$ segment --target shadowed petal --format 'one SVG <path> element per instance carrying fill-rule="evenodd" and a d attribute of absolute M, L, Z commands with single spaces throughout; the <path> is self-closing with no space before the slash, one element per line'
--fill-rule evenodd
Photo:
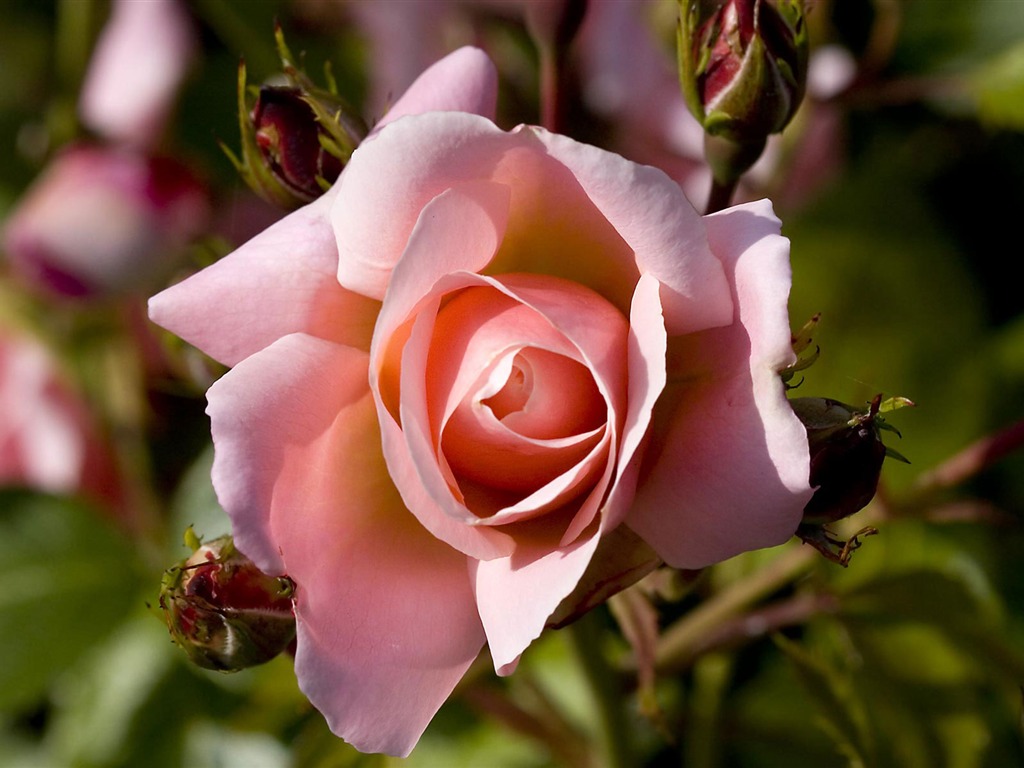
<path fill-rule="evenodd" d="M 786 304 L 790 286 L 787 240 L 779 236 L 779 224 L 766 201 L 733 208 L 706 218 L 712 248 L 735 278 L 738 321 L 729 327 L 707 331 L 670 342 L 669 385 L 655 415 L 657 435 L 650 446 L 661 450 L 647 457 L 647 471 L 627 523 L 674 567 L 699 568 L 747 550 L 781 544 L 793 534 L 811 492 L 808 482 L 809 462 L 805 431 L 789 405 L 777 371 L 793 360 Z"/>

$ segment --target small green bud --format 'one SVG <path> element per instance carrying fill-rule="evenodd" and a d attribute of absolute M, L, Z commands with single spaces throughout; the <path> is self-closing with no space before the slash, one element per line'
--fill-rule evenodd
<path fill-rule="evenodd" d="M 197 666 L 226 672 L 235 671 L 267 662 L 288 648 L 295 638 L 295 620 L 292 603 L 294 584 L 286 577 L 271 577 L 258 570 L 250 560 L 236 549 L 229 535 L 204 545 L 186 531 L 186 541 L 198 547 L 190 558 L 166 571 L 162 581 L 159 601 L 172 638 Z"/>
<path fill-rule="evenodd" d="M 745 146 L 762 146 L 768 134 L 780 132 L 791 120 L 804 95 L 809 51 L 803 0 L 680 0 L 681 7 L 678 49 L 681 86 L 690 110 L 709 134 Z"/>

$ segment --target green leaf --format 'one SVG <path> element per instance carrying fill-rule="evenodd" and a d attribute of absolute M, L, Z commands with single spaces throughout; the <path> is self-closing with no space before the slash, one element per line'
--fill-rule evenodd
<path fill-rule="evenodd" d="M 971 80 L 978 103 L 979 115 L 982 121 L 994 127 L 1024 130 L 1024 44 L 1017 44 L 998 56 L 977 71 Z"/>
<path fill-rule="evenodd" d="M 118 624 L 138 599 L 140 581 L 137 561 L 128 541 L 83 505 L 69 500 L 18 491 L 0 491 L 0 642 L 0 710 L 15 710 L 38 701 L 52 681 L 87 649 Z"/>

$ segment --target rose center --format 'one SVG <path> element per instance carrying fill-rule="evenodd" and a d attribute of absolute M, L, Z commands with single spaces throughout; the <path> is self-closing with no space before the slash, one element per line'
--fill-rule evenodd
<path fill-rule="evenodd" d="M 459 291 L 439 312 L 433 334 L 432 351 L 426 373 L 441 461 L 450 469 L 453 489 L 488 488 L 524 497 L 579 465 L 599 445 L 606 430 L 608 404 L 578 348 L 539 311 L 488 286 Z"/>
<path fill-rule="evenodd" d="M 499 392 L 493 396 L 481 402 L 490 408 L 495 417 L 502 421 L 510 414 L 522 411 L 530 398 L 533 386 L 532 370 L 526 360 L 522 356 L 517 354 L 513 362 L 512 370 L 505 384 Z"/>

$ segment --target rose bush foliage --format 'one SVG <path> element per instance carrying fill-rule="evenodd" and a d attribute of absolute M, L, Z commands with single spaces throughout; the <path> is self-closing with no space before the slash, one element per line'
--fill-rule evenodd
<path fill-rule="evenodd" d="M 693 569 L 791 537 L 810 494 L 806 436 L 788 403 L 777 372 L 793 360 L 787 309 L 790 278 L 787 243 L 767 201 L 701 218 L 666 174 L 529 125 L 505 133 L 492 123 L 497 76 L 481 51 L 462 48 L 423 74 L 358 150 L 331 192 L 275 225 L 221 261 L 150 300 L 150 317 L 232 368 L 208 394 L 215 449 L 214 486 L 233 523 L 237 546 L 266 571 L 294 579 L 298 640 L 295 664 L 300 686 L 338 734 L 362 750 L 406 754 L 486 642 L 498 673 L 506 674 L 587 572 L 604 567 L 597 546 L 625 529 L 636 533 L 669 565 Z"/>

